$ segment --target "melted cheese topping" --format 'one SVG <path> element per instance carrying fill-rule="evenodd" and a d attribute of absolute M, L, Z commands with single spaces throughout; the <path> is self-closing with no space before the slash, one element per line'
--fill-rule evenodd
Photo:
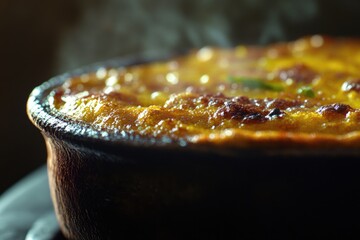
<path fill-rule="evenodd" d="M 347 39 L 332 39 L 319 36 L 314 36 L 287 43 L 281 43 L 263 47 L 239 46 L 233 49 L 203 48 L 188 55 L 165 61 L 112 69 L 101 68 L 96 72 L 87 74 L 70 79 L 50 94 L 49 101 L 53 109 L 73 120 L 92 125 L 97 129 L 127 133 L 157 139 L 165 137 L 176 141 L 180 140 L 193 143 L 206 142 L 244 146 L 255 144 L 301 143 L 306 144 L 335 144 L 360 146 L 360 42 Z"/>

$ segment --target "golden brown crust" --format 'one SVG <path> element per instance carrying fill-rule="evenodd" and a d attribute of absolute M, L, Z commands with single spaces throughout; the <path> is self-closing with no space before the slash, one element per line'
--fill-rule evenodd
<path fill-rule="evenodd" d="M 287 43 L 281 43 L 263 47 L 239 46 L 233 49 L 203 48 L 188 55 L 167 61 L 134 66 L 118 69 L 100 69 L 95 73 L 91 73 L 70 79 L 62 86 L 51 93 L 49 100 L 53 109 L 74 120 L 90 124 L 99 129 L 124 131 L 132 134 L 154 138 L 167 138 L 193 143 L 209 143 L 236 147 L 297 145 L 319 147 L 333 146 L 354 147 L 360 146 L 360 93 L 359 88 L 360 70 L 360 41 L 345 39 L 333 39 L 320 36 L 314 36 Z"/>

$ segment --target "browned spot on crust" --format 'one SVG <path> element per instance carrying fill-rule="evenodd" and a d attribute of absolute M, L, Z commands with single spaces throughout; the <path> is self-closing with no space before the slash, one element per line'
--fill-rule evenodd
<path fill-rule="evenodd" d="M 300 107 L 300 106 L 304 106 L 307 104 L 302 101 L 298 100 L 276 99 L 266 99 L 266 104 L 268 108 L 277 108 L 281 110 L 285 110 L 289 108 Z"/>
<path fill-rule="evenodd" d="M 65 92 L 62 88 L 58 88 L 54 90 L 53 93 L 54 102 L 54 106 L 59 107 L 61 103 L 62 104 L 63 103 L 62 98 L 63 95 L 64 97 L 64 92 Z"/>
<path fill-rule="evenodd" d="M 292 67 L 283 69 L 279 71 L 279 78 L 285 81 L 288 79 L 292 79 L 294 82 L 299 83 L 304 83 L 308 84 L 312 82 L 318 74 L 313 70 L 304 64 L 297 64 Z"/>
<path fill-rule="evenodd" d="M 342 90 L 345 92 L 353 91 L 358 92 L 360 92 L 360 79 L 354 79 L 356 80 L 352 80 L 344 82 L 342 86 Z"/>
<path fill-rule="evenodd" d="M 282 117 L 285 115 L 284 111 L 283 111 L 278 108 L 273 108 L 275 109 L 272 109 L 266 117 L 269 119 L 272 119 Z"/>
<path fill-rule="evenodd" d="M 208 94 L 200 96 L 199 98 L 202 104 L 206 106 L 222 106 L 220 105 L 224 104 L 225 100 L 228 99 L 225 95 L 221 93 L 216 93 L 218 94 Z"/>
<path fill-rule="evenodd" d="M 56 99 L 54 100 L 58 100 L 60 101 L 62 96 L 63 96 L 65 91 L 61 88 L 58 88 L 54 90 L 54 95 L 52 96 Z"/>
<path fill-rule="evenodd" d="M 270 109 L 266 107 L 263 101 L 254 99 L 251 100 L 246 97 L 235 97 L 237 98 L 230 99 L 224 102 L 224 105 L 219 108 L 215 113 L 215 116 L 224 117 L 222 118 L 232 119 L 240 121 L 244 123 L 259 123 L 263 122 L 277 118 L 283 117 L 285 115 L 284 111 L 283 111 L 278 108 Z"/>
<path fill-rule="evenodd" d="M 231 97 L 227 97 L 223 94 L 212 94 L 200 95 L 196 94 L 182 95 L 180 94 L 167 101 L 164 106 L 165 108 L 186 109 L 194 109 L 199 107 L 206 108 L 216 108 L 214 116 L 216 118 L 222 118 L 238 120 L 244 123 L 259 123 L 285 116 L 284 110 L 291 108 L 307 107 L 311 104 L 299 100 L 277 99 L 255 99 L 244 96 Z"/>
<path fill-rule="evenodd" d="M 221 93 L 215 94 L 207 94 L 203 95 L 197 94 L 192 93 L 187 95 L 180 94 L 172 98 L 165 103 L 164 107 L 169 108 L 178 108 L 182 109 L 186 108 L 189 109 L 193 109 L 199 106 L 208 107 L 212 106 L 214 107 L 218 107 L 223 105 L 226 100 L 230 99 L 230 98 Z"/>
<path fill-rule="evenodd" d="M 229 119 L 233 119 L 241 121 L 247 123 L 264 122 L 267 120 L 266 117 L 269 112 L 268 111 L 264 111 L 264 109 L 250 104 L 241 104 L 231 101 L 226 101 L 225 104 L 216 111 L 215 115 L 218 116 Z"/>
<path fill-rule="evenodd" d="M 317 112 L 321 114 L 325 117 L 328 118 L 334 118 L 345 117 L 347 113 L 354 110 L 354 109 L 352 108 L 348 105 L 339 103 L 335 103 L 335 104 L 320 106 L 322 107 L 318 108 Z"/>

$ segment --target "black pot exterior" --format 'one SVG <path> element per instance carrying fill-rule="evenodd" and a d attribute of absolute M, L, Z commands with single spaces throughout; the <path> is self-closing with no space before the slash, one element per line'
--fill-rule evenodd
<path fill-rule="evenodd" d="M 45 137 L 49 151 L 48 165 L 52 194 L 60 224 L 65 235 L 70 239 L 264 239 L 305 239 L 311 236 L 326 237 L 353 237 L 359 228 L 360 179 L 358 158 L 341 159 L 337 157 L 320 158 L 284 157 L 263 157 L 255 156 L 222 157 L 211 154 L 168 153 L 164 154 L 150 149 L 141 149 L 131 157 L 128 153 L 121 154 L 125 149 L 103 151 L 92 144 L 79 146 L 62 140 Z"/>

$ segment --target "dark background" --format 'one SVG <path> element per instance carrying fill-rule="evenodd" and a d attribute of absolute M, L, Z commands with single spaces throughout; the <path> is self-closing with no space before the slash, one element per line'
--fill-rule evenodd
<path fill-rule="evenodd" d="M 283 40 L 292 40 L 305 35 L 314 34 L 360 37 L 360 1 L 352 0 L 333 1 L 291 0 L 270 1 L 266 0 L 220 1 L 210 0 L 206 1 L 118 0 L 50 0 L 0 0 L 0 51 L 1 83 L 0 91 L 1 111 L 0 124 L 1 128 L 0 161 L 0 193 L 26 174 L 46 163 L 46 152 L 42 138 L 38 130 L 27 119 L 25 107 L 27 98 L 33 88 L 52 76 L 80 66 L 114 57 L 129 55 L 149 50 L 166 52 L 209 45 L 231 46 L 241 43 L 262 44 Z"/>

